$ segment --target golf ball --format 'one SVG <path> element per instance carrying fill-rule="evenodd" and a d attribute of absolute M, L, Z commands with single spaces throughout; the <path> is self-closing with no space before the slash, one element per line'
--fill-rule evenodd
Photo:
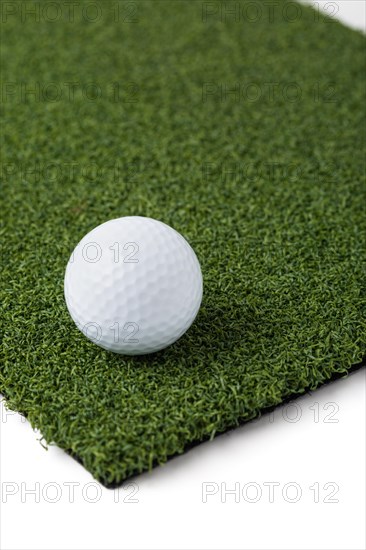
<path fill-rule="evenodd" d="M 192 248 L 179 233 L 164 223 L 147 217 L 131 216 L 111 220 L 98 226 L 87 234 L 74 249 L 66 268 L 64 284 L 65 299 L 70 314 L 78 327 L 87 337 L 98 345 L 112 352 L 129 355 L 137 355 L 155 352 L 167 347 L 181 337 L 193 322 L 198 312 L 202 297 L 202 277 L 199 262 Z"/>

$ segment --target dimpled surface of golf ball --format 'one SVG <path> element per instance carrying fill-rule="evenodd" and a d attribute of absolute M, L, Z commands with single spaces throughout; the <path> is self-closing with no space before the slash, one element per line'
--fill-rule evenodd
<path fill-rule="evenodd" d="M 109 351 L 129 355 L 137 355 L 155 352 L 167 347 L 183 335 L 193 322 L 198 312 L 202 297 L 202 277 L 199 262 L 191 246 L 178 232 L 162 222 L 146 217 L 132 216 L 114 219 L 100 225 L 88 233 L 75 248 L 67 265 L 64 284 L 65 300 L 71 316 L 80 330 L 93 342 Z"/>

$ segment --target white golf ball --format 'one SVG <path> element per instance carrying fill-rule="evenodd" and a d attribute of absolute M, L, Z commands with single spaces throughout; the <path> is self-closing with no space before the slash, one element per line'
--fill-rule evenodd
<path fill-rule="evenodd" d="M 162 222 L 146 217 L 132 216 L 115 219 L 99 225 L 85 236 L 76 247 L 67 265 L 64 284 L 65 300 L 71 316 L 80 330 L 91 340 L 101 347 L 114 352 L 129 355 L 145 354 L 155 352 L 169 346 L 184 334 L 193 322 L 198 312 L 202 297 L 202 276 L 198 259 L 187 241 L 176 231 Z"/>

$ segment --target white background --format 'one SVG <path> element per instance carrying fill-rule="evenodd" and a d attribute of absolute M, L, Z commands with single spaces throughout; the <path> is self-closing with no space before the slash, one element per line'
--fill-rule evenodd
<path fill-rule="evenodd" d="M 134 478 L 132 485 L 114 491 L 105 489 L 92 479 L 86 470 L 58 448 L 51 446 L 47 452 L 38 441 L 40 437 L 21 416 L 6 410 L 2 402 L 0 412 L 0 469 L 2 493 L 0 503 L 0 547 L 7 550 L 100 549 L 226 549 L 357 550 L 366 548 L 365 518 L 366 408 L 366 373 L 364 369 L 346 378 L 330 384 L 249 424 L 201 445 L 149 473 Z M 348 0 L 341 2 L 317 2 L 332 13 L 336 3 L 337 16 L 351 26 L 365 30 L 365 2 Z M 74 496 L 70 484 L 74 484 Z"/>

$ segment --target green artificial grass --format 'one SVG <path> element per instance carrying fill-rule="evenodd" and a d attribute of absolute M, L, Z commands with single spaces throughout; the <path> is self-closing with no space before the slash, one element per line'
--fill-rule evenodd
<path fill-rule="evenodd" d="M 365 125 L 365 36 L 302 6 L 298 16 L 277 0 L 274 10 L 266 3 L 240 2 L 240 16 L 224 16 L 229 2 L 211 2 L 212 15 L 201 1 L 100 2 L 101 15 L 93 23 L 81 15 L 82 1 L 71 19 L 62 0 L 60 15 L 27 16 L 23 9 L 32 2 L 13 2 L 16 13 L 2 19 L 2 211 L 5 223 L 2 230 L 2 352 L 0 386 L 10 408 L 24 413 L 49 444 L 55 443 L 76 458 L 101 482 L 110 487 L 165 460 L 197 443 L 251 419 L 265 410 L 347 372 L 366 357 L 366 242 Z M 71 251 L 84 234 L 103 221 L 126 215 L 143 215 L 162 220 L 182 233 L 193 246 L 201 263 L 204 280 L 203 304 L 195 323 L 184 337 L 161 353 L 135 358 L 118 356 L 98 348 L 79 332 L 68 314 L 63 297 L 63 274 Z"/>

